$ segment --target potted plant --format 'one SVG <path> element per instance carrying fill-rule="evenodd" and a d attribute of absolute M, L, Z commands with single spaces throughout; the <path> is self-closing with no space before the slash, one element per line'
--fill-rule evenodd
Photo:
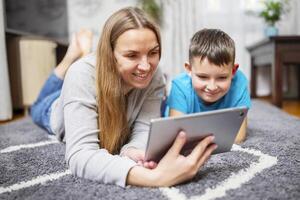
<path fill-rule="evenodd" d="M 139 0 L 138 2 L 138 6 L 148 14 L 153 19 L 160 25 L 162 24 L 162 9 L 160 4 L 156 1 L 158 0 Z"/>
<path fill-rule="evenodd" d="M 265 31 L 266 36 L 271 36 L 278 35 L 278 30 L 276 26 L 275 25 L 281 18 L 282 14 L 286 11 L 286 7 L 285 7 L 288 3 L 289 0 L 265 0 L 263 1 L 264 7 L 262 11 L 261 11 L 259 15 L 262 17 L 267 24 Z"/>

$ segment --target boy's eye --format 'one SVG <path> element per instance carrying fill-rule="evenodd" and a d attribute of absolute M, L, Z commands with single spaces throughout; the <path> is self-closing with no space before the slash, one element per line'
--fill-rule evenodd
<path fill-rule="evenodd" d="M 220 80 L 226 80 L 227 78 L 227 76 L 223 76 L 218 78 Z"/>
<path fill-rule="evenodd" d="M 198 78 L 203 79 L 207 79 L 209 77 L 201 75 L 197 75 Z"/>

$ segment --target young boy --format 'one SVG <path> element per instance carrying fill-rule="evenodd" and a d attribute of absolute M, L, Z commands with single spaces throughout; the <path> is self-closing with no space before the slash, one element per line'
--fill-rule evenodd
<path fill-rule="evenodd" d="M 185 63 L 186 72 L 177 76 L 172 82 L 170 94 L 167 100 L 167 104 L 169 111 L 169 116 L 175 116 L 206 111 L 208 111 L 232 107 L 245 106 L 249 108 L 251 104 L 248 89 L 248 81 L 243 73 L 238 70 L 239 65 L 235 63 L 235 46 L 234 42 L 227 34 L 220 30 L 214 29 L 204 29 L 199 31 L 192 37 L 189 49 L 189 62 Z M 235 140 L 235 143 L 241 143 L 246 137 L 246 126 L 247 119 L 245 119 Z"/>

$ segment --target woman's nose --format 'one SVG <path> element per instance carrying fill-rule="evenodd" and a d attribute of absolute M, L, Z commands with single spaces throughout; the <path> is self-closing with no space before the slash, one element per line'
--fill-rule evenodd
<path fill-rule="evenodd" d="M 140 62 L 138 66 L 139 69 L 145 71 L 149 70 L 150 68 L 150 64 L 147 58 L 143 58 Z"/>

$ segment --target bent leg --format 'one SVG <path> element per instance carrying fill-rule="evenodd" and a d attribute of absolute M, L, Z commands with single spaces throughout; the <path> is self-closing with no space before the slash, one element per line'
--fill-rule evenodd
<path fill-rule="evenodd" d="M 93 35 L 91 31 L 87 30 L 80 30 L 80 33 L 74 34 L 71 41 L 66 54 L 63 59 L 55 69 L 53 73 L 49 77 L 43 87 L 37 99 L 30 109 L 30 114 L 34 122 L 38 125 L 44 129 L 48 131 L 48 133 L 53 134 L 53 133 L 50 127 L 50 121 L 51 107 L 53 103 L 60 95 L 61 89 L 63 84 L 63 80 L 68 69 L 74 61 L 75 62 L 78 58 L 89 53 L 91 49 L 92 43 L 92 39 Z"/>
<path fill-rule="evenodd" d="M 55 74 L 51 74 L 44 85 L 35 103 L 31 106 L 30 110 L 30 114 L 32 118 L 33 121 L 42 128 L 48 131 L 48 133 L 53 134 L 53 133 L 50 127 L 50 120 L 51 108 L 52 104 L 60 95 L 61 90 L 63 82 L 63 80 L 59 79 Z"/>
<path fill-rule="evenodd" d="M 50 95 L 59 90 L 61 90 L 63 82 L 63 80 L 59 78 L 53 73 L 48 77 L 48 78 L 43 86 L 37 99 L 33 105 L 37 104 L 39 102 L 45 98 L 46 97 Z"/>

